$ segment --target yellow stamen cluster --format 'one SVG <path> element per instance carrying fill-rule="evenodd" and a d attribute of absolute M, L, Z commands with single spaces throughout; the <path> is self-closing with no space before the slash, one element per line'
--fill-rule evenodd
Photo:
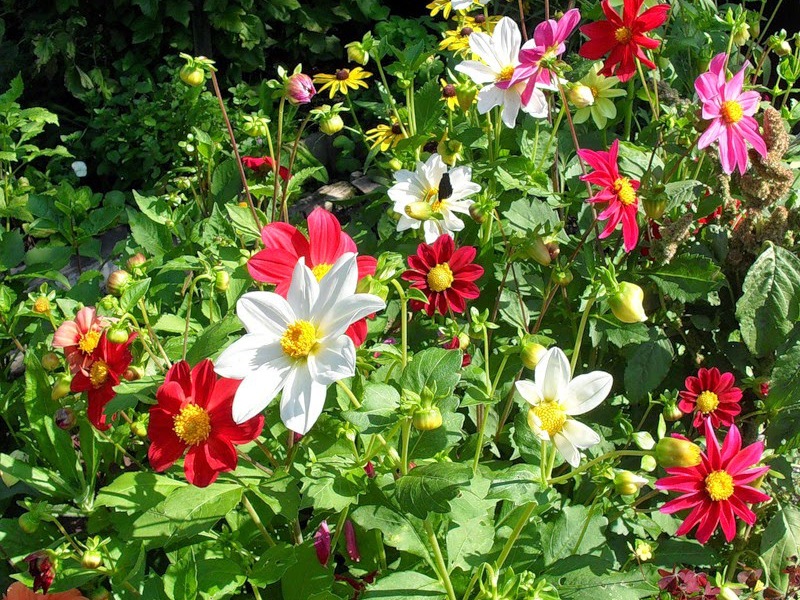
<path fill-rule="evenodd" d="M 539 422 L 539 427 L 548 434 L 551 438 L 562 431 L 567 419 L 567 415 L 563 405 L 555 401 L 544 401 L 530 408 L 529 413 L 536 416 Z"/>
<path fill-rule="evenodd" d="M 316 265 L 312 268 L 312 272 L 315 277 L 317 281 L 321 281 L 324 276 L 329 272 L 333 265 L 328 263 L 321 263 Z"/>
<path fill-rule="evenodd" d="M 175 433 L 181 441 L 188 445 L 195 445 L 207 440 L 211 432 L 210 414 L 203 408 L 195 404 L 188 404 L 175 416 L 173 429 Z"/>
<path fill-rule="evenodd" d="M 427 275 L 427 283 L 429 288 L 435 292 L 442 292 L 450 288 L 454 280 L 454 277 L 448 263 L 441 263 L 443 264 L 438 264 L 429 271 Z"/>
<path fill-rule="evenodd" d="M 109 371 L 108 366 L 105 362 L 98 360 L 91 365 L 89 377 L 91 383 L 94 388 L 99 388 L 105 383 L 108 378 Z"/>
<path fill-rule="evenodd" d="M 720 109 L 720 114 L 722 119 L 726 124 L 730 125 L 738 123 L 744 117 L 743 109 L 740 103 L 735 100 L 729 100 L 723 102 Z"/>
<path fill-rule="evenodd" d="M 708 391 L 704 391 L 698 395 L 696 403 L 698 410 L 704 414 L 712 413 L 719 405 L 719 398 L 714 392 Z"/>
<path fill-rule="evenodd" d="M 39 296 L 35 301 L 33 307 L 33 311 L 39 314 L 46 314 L 50 312 L 51 308 L 50 302 L 46 296 Z"/>
<path fill-rule="evenodd" d="M 78 346 L 81 351 L 86 354 L 91 354 L 97 346 L 102 333 L 92 330 L 81 336 Z"/>
<path fill-rule="evenodd" d="M 619 178 L 614 182 L 613 189 L 619 200 L 624 205 L 632 205 L 636 200 L 636 193 L 628 178 Z"/>
<path fill-rule="evenodd" d="M 726 500 L 732 496 L 734 492 L 734 484 L 733 477 L 724 470 L 718 470 L 710 473 L 705 480 L 705 488 L 710 498 L 714 501 L 719 501 Z"/>
<path fill-rule="evenodd" d="M 626 44 L 630 42 L 632 38 L 632 34 L 631 30 L 627 27 L 621 27 L 616 29 L 614 35 L 617 42 L 621 44 Z"/>
<path fill-rule="evenodd" d="M 499 74 L 495 77 L 495 82 L 503 82 L 508 81 L 512 78 L 515 68 L 514 66 L 510 65 L 503 67 Z"/>
<path fill-rule="evenodd" d="M 308 321 L 302 320 L 298 320 L 289 325 L 280 340 L 280 344 L 282 349 L 285 354 L 294 359 L 298 359 L 305 358 L 313 352 L 318 342 L 316 327 Z"/>

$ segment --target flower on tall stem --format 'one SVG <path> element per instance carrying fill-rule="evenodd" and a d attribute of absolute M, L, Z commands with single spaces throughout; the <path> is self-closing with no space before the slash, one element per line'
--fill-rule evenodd
<path fill-rule="evenodd" d="M 187 482 L 199 487 L 206 487 L 215 481 L 220 473 L 235 470 L 238 460 L 235 446 L 249 443 L 260 435 L 264 420 L 261 414 L 240 424 L 234 422 L 231 415 L 234 395 L 240 384 L 238 380 L 218 379 L 214 372 L 213 363 L 206 358 L 191 369 L 186 361 L 176 362 L 167 372 L 164 383 L 156 393 L 157 404 L 150 408 L 148 431 L 151 442 L 148 452 L 150 464 L 156 472 L 165 471 L 185 454 L 184 470 Z"/>
<path fill-rule="evenodd" d="M 464 228 L 464 223 L 455 214 L 469 214 L 469 208 L 473 201 L 468 197 L 479 192 L 482 188 L 471 180 L 472 169 L 464 165 L 449 170 L 440 154 L 432 154 L 425 163 L 418 162 L 414 172 L 404 169 L 395 173 L 394 177 L 396 182 L 388 191 L 389 198 L 394 202 L 394 211 L 400 214 L 396 231 L 423 228 L 426 243 L 432 243 L 442 234 L 450 235 Z"/>
<path fill-rule="evenodd" d="M 506 127 L 513 128 L 520 109 L 536 117 L 544 117 L 549 113 L 546 98 L 539 86 L 534 87 L 527 102 L 523 103 L 522 96 L 526 83 L 522 81 L 512 82 L 516 68 L 520 64 L 519 57 L 521 35 L 517 25 L 511 18 L 503 17 L 495 28 L 491 36 L 485 33 L 474 33 L 469 36 L 470 49 L 481 61 L 467 60 L 456 66 L 456 70 L 470 77 L 476 84 L 485 84 L 478 95 L 478 113 L 484 114 L 496 106 L 503 106 L 502 119 Z"/>
<path fill-rule="evenodd" d="M 469 39 L 473 33 L 481 33 L 485 32 L 491 34 L 495 26 L 499 21 L 500 17 L 487 17 L 481 14 L 474 17 L 464 15 L 458 19 L 455 29 L 451 29 L 443 32 L 444 39 L 439 42 L 439 50 L 451 51 L 465 59 L 471 53 Z"/>
<path fill-rule="evenodd" d="M 345 68 L 337 70 L 334 74 L 319 74 L 314 76 L 313 82 L 323 84 L 317 92 L 320 93 L 327 89 L 329 90 L 329 98 L 332 99 L 338 91 L 345 96 L 349 94 L 350 89 L 356 90 L 360 87 L 366 89 L 368 86 L 365 80 L 373 75 L 360 67 L 356 67 L 351 70 Z"/>
<path fill-rule="evenodd" d="M 103 330 L 110 324 L 107 319 L 98 316 L 94 307 L 83 307 L 77 313 L 74 320 L 69 320 L 62 323 L 55 332 L 52 343 L 55 348 L 62 348 L 72 373 L 80 371 L 85 371 L 92 365 L 92 356 L 100 341 Z"/>
<path fill-rule="evenodd" d="M 285 86 L 286 98 L 292 104 L 297 105 L 309 103 L 316 94 L 316 90 L 312 80 L 309 76 L 301 72 L 295 72 L 285 80 Z"/>
<path fill-rule="evenodd" d="M 78 371 L 72 379 L 70 388 L 73 393 L 87 392 L 88 404 L 88 417 L 93 426 L 100 430 L 106 430 L 111 427 L 106 421 L 105 408 L 108 403 L 116 394 L 114 387 L 119 384 L 125 372 L 133 360 L 130 350 L 130 346 L 137 336 L 136 332 L 131 334 L 125 343 L 114 343 L 107 338 L 107 332 L 104 330 L 92 354 L 90 367 L 86 370 Z"/>
<path fill-rule="evenodd" d="M 592 447 L 600 442 L 600 436 L 589 427 L 571 417 L 583 414 L 595 408 L 609 395 L 613 382 L 612 375 L 602 371 L 595 371 L 572 378 L 570 363 L 561 349 L 554 347 L 548 350 L 536 365 L 533 380 L 518 380 L 515 385 L 519 394 L 531 405 L 528 414 L 528 422 L 535 434 L 544 441 L 551 441 L 569 464 L 576 468 L 580 463 L 582 450 Z"/>
<path fill-rule="evenodd" d="M 216 364 L 216 372 L 223 377 L 243 380 L 234 397 L 232 413 L 235 423 L 242 423 L 259 413 L 282 391 L 280 414 L 286 428 L 305 435 L 316 421 L 323 410 L 328 385 L 354 375 L 356 354 L 353 340 L 344 333 L 351 324 L 386 307 L 384 301 L 373 295 L 355 293 L 358 277 L 358 270 L 355 254 L 346 251 L 319 282 L 303 256 L 297 261 L 286 298 L 271 292 L 253 292 L 245 294 L 237 303 L 237 314 L 248 332 L 221 353 Z"/>
<path fill-rule="evenodd" d="M 600 74 L 608 76 L 616 75 L 621 82 L 627 82 L 636 72 L 636 60 L 650 69 L 654 69 L 656 65 L 648 59 L 643 49 L 656 49 L 660 43 L 644 34 L 659 27 L 666 21 L 670 6 L 666 4 L 658 4 L 639 14 L 645 0 L 624 0 L 622 16 L 611 7 L 609 0 L 602 0 L 601 4 L 606 20 L 584 25 L 579 30 L 589 38 L 579 50 L 580 56 L 593 60 L 601 59 L 608 54 Z"/>
<path fill-rule="evenodd" d="M 588 199 L 589 203 L 607 203 L 607 207 L 598 215 L 597 219 L 608 221 L 599 238 L 603 239 L 611 235 L 619 223 L 622 223 L 622 232 L 625 252 L 629 252 L 635 248 L 638 241 L 639 231 L 637 219 L 639 200 L 636 192 L 641 184 L 637 181 L 620 175 L 618 165 L 619 140 L 615 140 L 608 151 L 578 150 L 578 156 L 593 168 L 595 171 L 579 178 L 604 189 Z"/>
<path fill-rule="evenodd" d="M 717 140 L 721 163 L 724 173 L 731 174 L 737 167 L 743 175 L 748 167 L 747 141 L 763 157 L 767 157 L 767 147 L 759 131 L 759 126 L 753 116 L 757 111 L 761 95 L 756 91 L 743 92 L 744 72 L 748 66 L 748 62 L 728 81 L 726 77 L 726 53 L 720 53 L 712 60 L 708 71 L 700 75 L 695 82 L 695 88 L 702 103 L 702 118 L 711 122 L 698 140 L 697 147 L 702 150 Z"/>
<path fill-rule="evenodd" d="M 685 381 L 685 390 L 680 392 L 678 407 L 683 413 L 694 413 L 693 425 L 702 433 L 705 429 L 706 424 L 709 419 L 714 428 L 732 425 L 736 416 L 741 413 L 742 390 L 735 386 L 735 378 L 731 372 L 722 373 L 715 367 L 710 369 L 700 368 L 696 376 L 688 376 Z"/>
<path fill-rule="evenodd" d="M 346 253 L 357 253 L 357 246 L 351 237 L 343 231 L 337 218 L 330 212 L 320 207 L 316 207 L 307 218 L 308 238 L 294 226 L 281 222 L 274 222 L 266 225 L 262 230 L 263 249 L 250 258 L 247 264 L 248 271 L 255 281 L 276 285 L 275 292 L 285 298 L 288 294 L 297 262 L 302 256 L 318 282 L 323 279 L 338 259 Z M 373 256 L 359 255 L 356 260 L 359 280 L 375 273 L 377 262 Z M 362 344 L 367 334 L 367 325 L 365 319 L 360 319 L 348 328 L 347 333 L 357 346 Z"/>
<path fill-rule="evenodd" d="M 420 244 L 417 249 L 417 254 L 408 257 L 409 269 L 401 277 L 411 283 L 410 287 L 421 290 L 428 299 L 427 303 L 415 300 L 410 301 L 411 310 L 424 310 L 432 317 L 435 311 L 445 316 L 450 309 L 455 313 L 463 313 L 466 307 L 466 300 L 478 298 L 480 294 L 478 287 L 474 282 L 483 275 L 484 269 L 473 262 L 477 253 L 476 247 L 464 246 L 457 249 L 451 236 L 442 235 L 432 245 Z"/>
<path fill-rule="evenodd" d="M 686 535 L 697 525 L 696 538 L 704 545 L 720 526 L 726 539 L 730 543 L 736 535 L 736 517 L 753 526 L 757 515 L 746 505 L 769 501 L 770 496 L 747 484 L 751 483 L 769 471 L 769 467 L 756 466 L 761 460 L 764 449 L 763 442 L 756 442 L 743 449 L 741 436 L 737 427 L 732 425 L 720 447 L 712 424 L 707 422 L 705 429 L 706 451 L 701 453 L 701 463 L 693 467 L 678 467 L 665 469 L 670 476 L 657 480 L 656 489 L 678 492 L 683 494 L 661 506 L 661 513 L 672 514 L 683 510 L 692 509 L 676 532 L 678 536 Z"/>

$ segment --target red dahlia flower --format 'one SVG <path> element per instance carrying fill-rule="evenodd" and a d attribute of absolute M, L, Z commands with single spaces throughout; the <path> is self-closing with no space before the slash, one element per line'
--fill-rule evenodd
<path fill-rule="evenodd" d="M 768 471 L 770 467 L 756 467 L 763 454 L 764 446 L 762 442 L 756 442 L 743 449 L 741 437 L 737 427 L 732 425 L 720 449 L 713 426 L 706 423 L 706 451 L 701 454 L 701 463 L 694 467 L 678 467 L 665 469 L 670 476 L 656 481 L 656 489 L 679 492 L 683 494 L 661 506 L 661 512 L 670 514 L 687 509 L 691 511 L 676 532 L 677 536 L 685 535 L 699 524 L 696 534 L 697 539 L 704 545 L 720 524 L 727 541 L 732 541 L 736 534 L 735 516 L 752 526 L 755 522 L 757 515 L 746 505 L 770 500 L 770 496 L 748 485 Z"/>
<path fill-rule="evenodd" d="M 598 220 L 609 220 L 599 238 L 603 239 L 609 236 L 621 221 L 625 252 L 629 252 L 634 249 L 638 241 L 639 233 L 637 218 L 639 202 L 636 192 L 640 186 L 639 182 L 620 175 L 618 168 L 618 160 L 619 141 L 615 139 L 608 151 L 578 150 L 579 157 L 593 167 L 594 171 L 579 178 L 604 189 L 587 200 L 592 203 L 608 203 L 607 207 L 598 216 Z"/>
<path fill-rule="evenodd" d="M 242 158 L 242 163 L 244 166 L 258 174 L 266 176 L 267 175 L 274 172 L 274 161 L 270 156 L 258 157 L 254 157 L 246 156 Z M 279 175 L 284 181 L 288 181 L 292 175 L 286 167 L 280 166 L 278 170 Z"/>
<path fill-rule="evenodd" d="M 249 443 L 261 434 L 264 418 L 260 415 L 238 425 L 233 421 L 232 414 L 233 399 L 241 381 L 216 377 L 212 361 L 205 359 L 191 369 L 186 361 L 179 361 L 172 366 L 166 375 L 164 384 L 157 391 L 157 405 L 151 407 L 148 434 L 151 440 L 148 455 L 151 466 L 158 472 L 164 471 L 172 465 L 186 452 L 184 471 L 188 482 L 199 487 L 206 487 L 216 480 L 220 472 L 234 471 L 237 464 L 237 454 L 234 446 Z"/>
<path fill-rule="evenodd" d="M 254 255 L 248 262 L 247 267 L 254 280 L 277 285 L 275 292 L 285 297 L 288 292 L 295 266 L 301 257 L 305 258 L 305 264 L 311 269 L 318 281 L 322 279 L 336 261 L 347 252 L 358 253 L 357 246 L 350 236 L 342 231 L 339 221 L 332 213 L 317 206 L 308 217 L 308 238 L 294 226 L 280 222 L 269 223 L 262 230 L 262 238 L 265 248 Z M 374 257 L 359 255 L 357 261 L 359 280 L 375 273 L 377 262 Z M 362 344 L 366 337 L 367 331 L 366 321 L 361 319 L 349 327 L 346 333 L 356 345 Z"/>
<path fill-rule="evenodd" d="M 647 58 L 641 48 L 654 49 L 659 46 L 659 42 L 643 34 L 662 25 L 667 19 L 669 8 L 667 4 L 656 5 L 639 15 L 644 0 L 625 0 L 621 16 L 610 5 L 609 0 L 603 0 L 601 5 L 607 20 L 591 23 L 581 27 L 580 31 L 590 39 L 579 50 L 580 56 L 596 61 L 609 53 L 599 74 L 607 76 L 616 75 L 622 83 L 628 80 L 636 73 L 636 59 L 649 68 L 655 68 L 655 64 Z"/>
<path fill-rule="evenodd" d="M 39 594 L 29 589 L 23 584 L 19 582 L 14 582 L 8 589 L 5 596 L 3 596 L 3 600 L 88 600 L 76 589 L 62 592 L 47 594 Z"/>
<path fill-rule="evenodd" d="M 84 307 L 77 312 L 74 320 L 69 320 L 62 323 L 55 332 L 52 344 L 56 348 L 63 348 L 66 359 L 73 374 L 81 370 L 87 371 L 92 361 L 92 355 L 99 343 L 103 329 L 107 327 L 109 323 L 106 319 L 97 316 L 95 307 Z"/>
<path fill-rule="evenodd" d="M 722 373 L 716 368 L 706 369 L 701 367 L 696 376 L 686 377 L 685 384 L 686 389 L 680 392 L 680 400 L 677 407 L 684 413 L 694 413 L 693 425 L 702 433 L 709 417 L 714 428 L 732 425 L 736 416 L 741 412 L 740 401 L 742 397 L 742 390 L 734 386 L 735 379 L 732 373 Z"/>
<path fill-rule="evenodd" d="M 467 246 L 456 249 L 453 239 L 447 235 L 442 235 L 431 245 L 423 243 L 418 246 L 417 254 L 408 257 L 409 269 L 401 276 L 405 280 L 411 282 L 411 288 L 419 289 L 428 297 L 427 304 L 414 300 L 410 302 L 412 310 L 419 310 L 424 308 L 430 317 L 436 311 L 445 316 L 450 308 L 455 314 L 464 312 L 466 305 L 465 300 L 478 298 L 480 293 L 475 281 L 483 275 L 485 269 L 473 263 L 477 252 L 475 247 Z"/>
<path fill-rule="evenodd" d="M 99 430 L 106 430 L 111 427 L 106 421 L 105 408 L 108 403 L 116 394 L 113 388 L 119 384 L 123 375 L 132 361 L 130 345 L 136 337 L 136 333 L 131 334 L 125 343 L 119 344 L 109 341 L 104 330 L 91 357 L 91 362 L 88 371 L 83 370 L 76 373 L 72 380 L 70 388 L 74 393 L 87 392 L 88 402 L 88 416 L 91 423 Z"/>

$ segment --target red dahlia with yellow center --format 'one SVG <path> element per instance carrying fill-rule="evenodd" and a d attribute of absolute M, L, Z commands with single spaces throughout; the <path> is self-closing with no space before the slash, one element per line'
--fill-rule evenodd
<path fill-rule="evenodd" d="M 694 413 L 693 425 L 702 433 L 709 417 L 714 428 L 732 425 L 736 416 L 740 414 L 741 408 L 742 390 L 734 386 L 735 380 L 734 375 L 728 372 L 722 373 L 715 367 L 710 369 L 700 368 L 696 376 L 688 376 L 685 381 L 686 389 L 680 392 L 680 400 L 677 407 L 684 413 Z"/>

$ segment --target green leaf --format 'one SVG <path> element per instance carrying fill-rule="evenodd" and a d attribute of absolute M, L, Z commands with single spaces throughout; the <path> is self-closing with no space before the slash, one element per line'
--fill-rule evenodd
<path fill-rule="evenodd" d="M 604 531 L 608 521 L 601 511 L 592 511 L 589 507 L 581 505 L 566 506 L 554 520 L 545 522 L 541 530 L 542 551 L 544 556 L 545 564 L 549 565 L 558 560 L 578 554 L 586 554 L 606 544 Z"/>
<path fill-rule="evenodd" d="M 511 203 L 510 208 L 503 212 L 504 220 L 511 231 L 522 237 L 537 236 L 553 232 L 555 227 L 559 222 L 558 213 L 544 201 L 537 199 L 530 200 L 519 199 Z"/>
<path fill-rule="evenodd" d="M 210 190 L 216 203 L 221 204 L 227 203 L 234 199 L 242 189 L 242 182 L 237 163 L 234 159 L 229 159 L 220 163 L 216 168 L 212 176 Z"/>
<path fill-rule="evenodd" d="M 771 353 L 781 344 L 800 316 L 800 260 L 792 253 L 782 248 L 769 244 L 748 271 L 743 286 L 743 294 L 736 305 L 736 316 L 739 322 L 743 340 L 752 354 L 759 357 Z"/>
<path fill-rule="evenodd" d="M 800 555 L 800 511 L 793 506 L 781 505 L 779 510 L 769 521 L 762 537 L 760 552 L 762 557 L 769 568 L 769 574 L 771 585 L 780 589 L 785 589 L 788 575 L 781 572 L 788 566 L 790 557 Z"/>
<path fill-rule="evenodd" d="M 635 402 L 644 398 L 647 393 L 653 391 L 663 380 L 669 371 L 673 357 L 673 350 L 671 342 L 665 338 L 648 341 L 631 348 L 628 355 L 628 362 L 625 369 L 624 376 L 625 389 L 630 400 Z"/>
<path fill-rule="evenodd" d="M 384 384 L 367 383 L 364 387 L 361 407 L 357 410 L 351 410 L 343 412 L 342 416 L 351 423 L 363 434 L 372 434 L 381 433 L 398 421 L 400 417 L 400 394 L 394 387 Z"/>
<path fill-rule="evenodd" d="M 764 400 L 765 407 L 771 411 L 775 411 L 800 405 L 800 370 L 798 366 L 800 362 L 800 331 L 796 331 L 778 351 L 776 359 L 770 378 L 770 386 L 769 393 Z"/>
<path fill-rule="evenodd" d="M 285 543 L 280 543 L 264 551 L 258 561 L 251 569 L 248 575 L 248 580 L 254 585 L 261 587 L 280 581 L 287 569 L 294 565 L 297 561 L 294 547 Z"/>
<path fill-rule="evenodd" d="M 411 361 L 403 372 L 401 382 L 402 388 L 421 394 L 425 386 L 432 390 L 436 388 L 436 397 L 446 397 L 452 393 L 461 376 L 461 353 L 439 348 L 429 348 L 414 355 Z"/>
<path fill-rule="evenodd" d="M 495 472 L 487 497 L 512 501 L 515 504 L 523 504 L 531 501 L 541 488 L 541 474 L 538 466 L 519 464 Z"/>
<path fill-rule="evenodd" d="M 120 309 L 125 312 L 130 312 L 146 294 L 149 288 L 151 280 L 149 277 L 132 283 L 124 291 L 120 299 Z"/>
<path fill-rule="evenodd" d="M 380 505 L 364 505 L 353 510 L 350 517 L 354 522 L 365 530 L 378 529 L 383 535 L 383 539 L 386 544 L 400 551 L 410 553 L 423 558 L 429 558 L 429 553 L 423 535 L 411 520 L 396 510 Z"/>
<path fill-rule="evenodd" d="M 644 578 L 642 573 L 635 569 L 622 572 L 611 561 L 595 556 L 572 556 L 560 561 L 551 567 L 546 574 L 548 581 L 557 587 L 561 600 L 635 600 L 657 596 L 659 589 L 656 584 L 657 577 Z"/>
<path fill-rule="evenodd" d="M 614 318 L 609 314 L 593 316 L 589 322 L 589 334 L 594 346 L 600 345 L 601 340 L 605 339 L 611 344 L 619 348 L 634 344 L 640 344 L 649 340 L 649 334 L 647 325 L 640 323 L 625 324 Z"/>
<path fill-rule="evenodd" d="M 238 318 L 235 314 L 231 314 L 220 320 L 204 330 L 204 331 L 195 341 L 187 353 L 186 360 L 191 364 L 196 364 L 205 358 L 209 358 L 215 356 L 222 351 L 230 335 L 242 330 L 242 325 Z"/>
<path fill-rule="evenodd" d="M 408 512 L 421 519 L 425 519 L 429 512 L 446 513 L 450 510 L 449 501 L 456 497 L 461 487 L 467 484 L 472 476 L 472 470 L 469 464 L 463 463 L 433 463 L 412 469 L 409 473 L 401 477 L 396 483 L 396 492 L 397 500 L 403 510 Z"/>
<path fill-rule="evenodd" d="M 53 471 L 33 466 L 6 454 L 0 453 L 0 470 L 24 482 L 33 488 L 53 498 L 66 499 L 74 498 L 77 492 L 68 485 L 59 474 Z"/>
<path fill-rule="evenodd" d="M 659 564 L 669 567 L 679 564 L 695 566 L 712 567 L 718 565 L 723 559 L 715 549 L 701 544 L 697 540 L 670 538 L 659 543 L 656 554 L 656 558 Z"/>
<path fill-rule="evenodd" d="M 141 471 L 137 472 L 124 473 L 107 486 L 101 489 L 94 503 L 95 507 L 105 507 L 118 509 L 127 512 L 143 512 L 149 508 L 157 505 L 178 489 L 187 487 L 186 483 L 153 473 Z"/>
<path fill-rule="evenodd" d="M 174 245 L 172 235 L 165 225 L 155 222 L 142 213 L 129 207 L 127 211 L 129 225 L 131 229 L 131 233 L 136 243 L 150 253 L 155 256 L 163 255 L 173 249 Z"/>
<path fill-rule="evenodd" d="M 707 297 L 711 293 L 719 289 L 723 284 L 725 279 L 719 268 L 711 259 L 700 255 L 686 254 L 677 256 L 668 263 L 649 272 L 648 276 L 665 295 L 682 302 L 693 302 Z"/>
<path fill-rule="evenodd" d="M 413 599 L 434 598 L 441 599 L 445 593 L 443 586 L 438 580 L 414 571 L 403 571 L 393 573 L 381 578 L 373 585 L 369 587 L 362 597 L 365 600 L 406 600 L 411 597 L 408 592 L 413 591 Z"/>
<path fill-rule="evenodd" d="M 357 502 L 359 495 L 366 490 L 366 476 L 362 466 L 353 466 L 352 460 L 337 456 L 332 456 L 311 464 L 307 470 L 307 474 L 303 479 L 303 492 L 308 501 L 313 499 L 313 507 L 318 510 L 330 510 L 338 512 Z"/>
<path fill-rule="evenodd" d="M 133 195 L 137 205 L 146 216 L 153 221 L 160 224 L 164 224 L 172 218 L 171 211 L 165 197 L 155 197 L 143 196 L 133 189 Z"/>
<path fill-rule="evenodd" d="M 21 263 L 25 256 L 25 250 L 23 241 L 23 237 L 18 231 L 14 230 L 8 231 L 0 230 L 0 270 L 9 271 Z"/>

